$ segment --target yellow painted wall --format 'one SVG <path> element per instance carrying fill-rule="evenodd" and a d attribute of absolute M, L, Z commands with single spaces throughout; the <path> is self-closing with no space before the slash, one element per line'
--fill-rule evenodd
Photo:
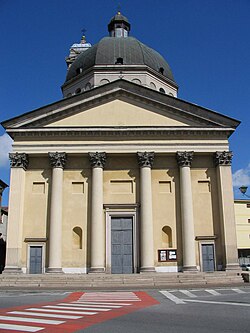
<path fill-rule="evenodd" d="M 250 247 L 250 206 L 248 209 L 247 204 L 250 205 L 250 200 L 235 200 L 234 206 L 235 210 L 236 227 L 237 239 L 237 245 L 238 249 L 249 249 Z"/>

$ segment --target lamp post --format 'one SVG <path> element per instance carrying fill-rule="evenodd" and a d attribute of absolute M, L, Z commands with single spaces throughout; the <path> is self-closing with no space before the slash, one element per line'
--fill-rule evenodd
<path fill-rule="evenodd" d="M 239 189 L 243 196 L 247 196 L 245 197 L 250 198 L 250 196 L 246 194 L 248 187 L 246 186 L 241 186 Z"/>

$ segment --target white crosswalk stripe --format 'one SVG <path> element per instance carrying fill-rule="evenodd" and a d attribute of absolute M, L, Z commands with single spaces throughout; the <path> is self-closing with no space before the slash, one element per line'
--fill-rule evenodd
<path fill-rule="evenodd" d="M 36 316 L 43 317 L 54 318 L 71 319 L 78 319 L 82 318 L 82 316 L 64 315 L 60 314 L 56 314 L 40 313 L 36 312 L 20 311 L 10 311 L 12 312 L 8 312 L 8 314 L 14 314 L 30 316 Z"/>
<path fill-rule="evenodd" d="M 8 324 L 4 324 L 0 323 L 0 329 L 10 330 L 14 330 L 26 332 L 35 332 L 40 331 L 44 329 L 43 327 L 36 327 L 20 325 Z"/>
<path fill-rule="evenodd" d="M 233 288 L 232 290 L 237 293 L 240 293 L 241 294 L 246 292 L 242 290 L 237 288 Z"/>
<path fill-rule="evenodd" d="M 44 319 L 39 318 L 39 319 L 34 318 L 30 318 L 9 316 L 0 316 L 0 320 L 7 321 L 11 321 L 28 322 L 44 324 L 58 325 L 64 323 L 65 321 L 52 320 Z"/>
<path fill-rule="evenodd" d="M 93 315 L 97 314 L 97 312 L 93 312 L 79 311 L 64 310 L 54 309 L 46 309 L 43 307 L 41 308 L 29 308 L 26 310 L 31 311 L 45 312 L 58 313 L 71 314 L 88 315 Z"/>
<path fill-rule="evenodd" d="M 207 289 L 205 290 L 208 294 L 209 293 L 216 296 L 218 295 L 222 295 L 220 293 L 215 290 L 211 289 Z"/>
<path fill-rule="evenodd" d="M 87 306 L 92 308 L 93 306 L 93 308 L 97 306 L 99 307 L 97 308 L 120 308 L 123 306 L 115 305 L 101 305 L 101 303 L 96 302 L 96 304 L 92 303 L 84 302 L 79 303 L 81 304 L 73 303 L 60 303 L 57 305 L 69 306 L 76 307 L 80 307 L 78 308 L 82 307 Z"/>
<path fill-rule="evenodd" d="M 60 309 L 77 310 L 83 310 L 88 311 L 86 310 L 95 311 L 101 311 L 99 312 L 105 311 L 109 311 L 112 309 L 106 308 L 93 308 L 85 306 L 78 307 L 68 306 L 64 306 L 58 305 L 56 306 L 52 305 L 48 305 L 43 307 L 48 308 Z"/>
<path fill-rule="evenodd" d="M 122 306 L 128 306 L 132 304 L 130 303 L 117 303 L 109 302 L 105 302 L 99 301 L 101 302 L 92 301 L 94 302 L 90 301 L 75 301 L 71 303 L 82 304 L 91 304 L 100 305 L 98 304 L 103 305 Z"/>
<path fill-rule="evenodd" d="M 198 296 L 194 294 L 187 290 L 179 290 L 180 292 L 191 298 L 195 298 Z"/>

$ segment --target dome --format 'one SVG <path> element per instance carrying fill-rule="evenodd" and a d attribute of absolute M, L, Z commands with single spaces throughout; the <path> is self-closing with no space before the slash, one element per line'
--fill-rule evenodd
<path fill-rule="evenodd" d="M 154 70 L 173 82 L 175 82 L 170 68 L 168 64 L 162 56 L 156 51 L 142 43 L 135 38 L 131 37 L 122 38 L 112 37 L 104 37 L 96 44 L 78 56 L 69 69 L 66 78 L 66 82 L 74 78 L 83 72 L 96 65 L 112 65 L 121 64 L 126 67 L 128 65 L 144 65 Z"/>

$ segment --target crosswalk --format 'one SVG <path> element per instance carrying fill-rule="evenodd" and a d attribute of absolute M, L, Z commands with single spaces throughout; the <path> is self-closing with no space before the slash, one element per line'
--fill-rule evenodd
<path fill-rule="evenodd" d="M 200 297 L 221 296 L 237 294 L 243 294 L 250 293 L 250 289 L 230 288 L 220 288 L 218 289 L 196 289 L 188 290 L 184 289 L 170 290 L 161 290 L 160 293 L 166 297 L 168 299 L 173 302 L 177 304 L 186 304 L 186 302 L 190 302 L 192 299 L 192 302 L 202 302 L 196 299 Z"/>
<path fill-rule="evenodd" d="M 0 331 L 25 332 L 36 332 L 41 331 L 46 332 L 47 329 L 54 327 L 53 332 L 56 332 L 56 328 L 60 325 L 60 329 L 62 329 L 62 325 L 67 324 L 69 321 L 92 317 L 95 316 L 119 309 L 132 306 L 135 302 L 139 302 L 142 300 L 133 292 L 88 292 L 81 295 L 78 299 L 70 301 L 46 304 L 41 306 L 29 307 L 19 310 L 8 311 L 5 313 L 0 312 Z M 63 329 L 63 332 L 74 332 L 73 325 L 70 331 L 68 328 Z"/>

